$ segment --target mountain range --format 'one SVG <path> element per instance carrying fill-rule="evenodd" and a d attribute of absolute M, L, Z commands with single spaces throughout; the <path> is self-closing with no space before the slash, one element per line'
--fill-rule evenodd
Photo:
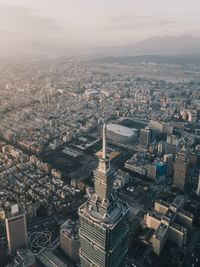
<path fill-rule="evenodd" d="M 109 57 L 121 57 L 153 55 L 166 56 L 192 56 L 193 58 L 197 56 L 200 57 L 200 38 L 185 34 L 185 35 L 176 36 L 152 37 L 147 39 L 143 41 L 132 44 L 119 46 L 111 46 L 84 48 L 80 48 L 80 45 L 77 41 L 77 45 L 72 49 L 68 48 L 73 45 L 68 41 L 53 43 L 50 42 L 47 44 L 41 41 L 36 42 L 24 43 L 22 47 L 20 45 L 13 50 L 8 48 L 9 54 L 3 53 L 4 50 L 0 48 L 0 55 L 2 58 L 11 57 L 15 55 L 18 50 L 18 58 L 39 58 L 37 59 L 45 58 L 69 57 L 78 56 L 91 56 L 96 58 Z"/>
<path fill-rule="evenodd" d="M 90 50 L 91 53 L 101 56 L 125 56 L 148 55 L 174 55 L 193 56 L 197 55 L 200 56 L 200 38 L 185 34 L 185 35 L 176 36 L 172 36 L 158 37 L 159 36 L 149 38 L 143 41 L 133 44 L 121 46 L 109 47 L 102 47 Z"/>

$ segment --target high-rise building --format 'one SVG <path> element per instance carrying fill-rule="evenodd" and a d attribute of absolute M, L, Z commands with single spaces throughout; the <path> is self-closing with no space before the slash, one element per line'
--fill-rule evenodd
<path fill-rule="evenodd" d="M 199 172 L 198 185 L 197 186 L 196 193 L 199 197 L 200 195 L 200 172 Z"/>
<path fill-rule="evenodd" d="M 5 218 L 5 210 L 4 212 L 3 208 L 0 207 L 0 220 L 4 220 Z"/>
<path fill-rule="evenodd" d="M 189 162 L 190 166 L 196 167 L 197 163 L 198 157 L 196 153 L 192 151 L 190 151 L 189 156 Z"/>
<path fill-rule="evenodd" d="M 189 163 L 187 158 L 187 154 L 185 150 L 183 149 L 179 151 L 176 157 L 174 165 L 174 179 L 173 184 L 174 186 L 179 188 L 183 190 L 185 190 L 186 187 L 189 181 Z"/>
<path fill-rule="evenodd" d="M 177 153 L 178 147 L 178 140 L 176 136 L 172 135 L 168 135 L 167 137 L 167 141 L 165 149 L 165 153 L 168 154 L 172 154 L 174 159 L 175 159 Z"/>
<path fill-rule="evenodd" d="M 148 148 L 150 144 L 151 140 L 151 130 L 147 128 L 143 129 L 140 130 L 140 135 L 139 139 L 140 145 L 146 148 Z"/>
<path fill-rule="evenodd" d="M 173 155 L 171 154 L 165 154 L 163 158 L 163 160 L 166 164 L 166 175 L 168 176 L 172 176 L 173 172 Z"/>
<path fill-rule="evenodd" d="M 99 160 L 99 164 L 97 168 L 94 172 L 95 188 L 96 193 L 92 195 L 90 199 L 79 208 L 80 228 L 79 232 L 81 244 L 80 253 L 81 267 L 114 267 L 123 266 L 122 262 L 127 252 L 127 238 L 129 229 L 126 220 L 126 216 L 128 212 L 128 208 L 126 204 L 117 198 L 113 193 L 114 171 L 110 165 L 110 160 L 107 155 L 106 150 L 106 125 L 103 126 L 103 145 L 102 154 Z"/>
<path fill-rule="evenodd" d="M 79 261 L 79 257 L 80 241 L 78 231 L 79 227 L 77 223 L 70 220 L 68 220 L 61 226 L 60 237 L 60 245 L 61 249 L 72 261 L 77 262 Z"/>
<path fill-rule="evenodd" d="M 166 164 L 162 162 L 158 162 L 156 163 L 150 164 L 148 167 L 148 172 L 147 176 L 152 179 L 160 180 L 164 180 L 166 177 Z"/>
<path fill-rule="evenodd" d="M 160 141 L 158 144 L 158 151 L 159 155 L 162 155 L 160 156 L 164 155 L 165 151 L 165 147 L 166 145 L 164 141 Z"/>
<path fill-rule="evenodd" d="M 188 121 L 192 123 L 197 122 L 197 119 L 198 115 L 196 110 L 191 110 L 193 111 L 189 111 L 188 114 Z"/>
<path fill-rule="evenodd" d="M 7 239 L 8 245 L 9 254 L 11 255 L 16 252 L 17 249 L 26 248 L 27 244 L 27 234 L 26 217 L 25 213 L 19 210 L 18 205 L 13 205 L 11 208 L 11 212 L 9 212 L 6 216 L 5 220 L 6 228 Z"/>

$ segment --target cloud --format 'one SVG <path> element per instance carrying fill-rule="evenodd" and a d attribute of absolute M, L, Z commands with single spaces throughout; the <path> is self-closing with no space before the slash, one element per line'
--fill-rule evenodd
<path fill-rule="evenodd" d="M 107 28 L 109 30 L 128 30 L 126 31 L 132 30 L 136 30 L 136 31 L 143 28 L 143 29 L 148 28 L 154 28 L 158 27 L 159 28 L 167 26 L 176 23 L 173 21 L 161 19 L 156 19 L 152 17 L 148 16 L 136 16 L 133 14 L 131 15 L 122 15 L 113 17 L 108 20 L 106 29 Z"/>
<path fill-rule="evenodd" d="M 33 11 L 27 8 L 22 7 L 18 6 L 14 6 L 0 5 L 0 16 L 1 20 L 0 27 L 0 36 L 1 40 L 0 45 L 0 50 L 1 54 L 14 54 L 41 53 L 41 52 L 49 49 L 49 47 L 58 47 L 61 42 L 62 36 L 65 35 L 65 30 L 57 24 L 55 19 L 50 17 L 46 17 L 39 15 L 39 12 Z"/>
<path fill-rule="evenodd" d="M 38 14 L 27 8 L 22 7 L 18 6 L 8 6 L 2 5 L 4 6 L 0 6 L 0 15 L 1 19 L 0 28 L 1 31 L 9 31 L 26 34 L 30 34 L 32 35 L 40 33 L 44 34 L 44 36 L 51 36 L 52 34 L 59 33 L 62 29 L 61 27 L 57 25 L 55 19 L 53 18 L 47 17 L 43 17 Z"/>

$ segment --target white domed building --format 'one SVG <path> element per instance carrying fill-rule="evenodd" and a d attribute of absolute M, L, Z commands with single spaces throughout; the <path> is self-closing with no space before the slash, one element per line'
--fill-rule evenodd
<path fill-rule="evenodd" d="M 129 128 L 121 125 L 110 123 L 109 125 L 108 123 L 106 127 L 107 139 L 116 143 L 127 144 L 136 142 L 138 136 L 137 131 L 137 130 L 133 128 Z"/>

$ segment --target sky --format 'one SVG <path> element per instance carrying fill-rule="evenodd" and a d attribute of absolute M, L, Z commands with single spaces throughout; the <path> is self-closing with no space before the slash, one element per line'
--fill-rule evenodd
<path fill-rule="evenodd" d="M 159 36 L 189 34 L 200 37 L 200 15 L 199 17 L 200 4 L 200 0 L 0 0 L 0 54 L 31 53 L 49 51 L 53 51 L 108 46 L 118 46 L 126 44 L 131 44 L 153 36 Z"/>

